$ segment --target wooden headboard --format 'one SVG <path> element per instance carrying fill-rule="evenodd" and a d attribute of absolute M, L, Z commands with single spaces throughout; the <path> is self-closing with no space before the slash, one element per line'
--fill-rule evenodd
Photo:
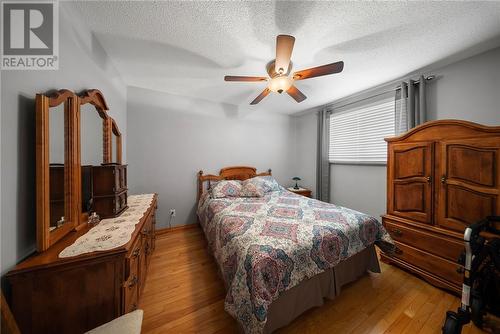
<path fill-rule="evenodd" d="M 230 180 L 245 180 L 257 176 L 263 176 L 272 175 L 269 168 L 267 172 L 259 173 L 256 172 L 256 168 L 247 166 L 233 166 L 231 167 L 226 167 L 221 169 L 218 176 L 209 174 L 203 176 L 203 172 L 201 169 L 198 173 L 198 186 L 197 199 L 198 201 L 203 193 L 203 186 L 204 182 L 208 182 L 207 190 L 210 185 L 211 181 Z"/>

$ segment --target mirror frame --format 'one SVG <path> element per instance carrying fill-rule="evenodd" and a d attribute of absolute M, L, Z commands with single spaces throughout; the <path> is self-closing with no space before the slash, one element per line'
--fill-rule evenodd
<path fill-rule="evenodd" d="M 72 231 L 77 230 L 85 226 L 85 220 L 82 221 L 81 202 L 81 127 L 80 106 L 87 103 L 93 104 L 103 121 L 103 163 L 112 163 L 112 134 L 117 136 L 117 163 L 121 165 L 122 153 L 122 142 L 121 134 L 114 119 L 108 115 L 108 107 L 103 95 L 98 89 L 88 89 L 77 95 L 68 89 L 63 89 L 48 95 L 42 94 L 36 94 L 36 114 L 35 118 L 36 128 L 36 220 L 37 252 L 43 252 Z M 49 231 L 50 221 L 50 189 L 49 185 L 50 169 L 49 115 L 50 109 L 64 103 L 64 183 L 65 217 L 66 223 L 53 231 Z"/>
<path fill-rule="evenodd" d="M 50 95 L 36 94 L 36 114 L 35 118 L 36 128 L 36 207 L 37 233 L 37 251 L 44 251 L 61 239 L 73 229 L 79 219 L 80 193 L 80 159 L 79 144 L 77 140 L 79 131 L 79 97 L 71 91 L 64 89 Z M 64 201 L 65 223 L 60 227 L 52 231 L 49 230 L 50 222 L 50 195 L 49 178 L 50 173 L 49 116 L 50 109 L 58 106 L 64 102 Z"/>
<path fill-rule="evenodd" d="M 109 109 L 105 99 L 101 91 L 97 89 L 89 89 L 80 94 L 79 93 L 80 101 L 80 105 L 83 105 L 87 103 L 94 105 L 97 111 L 103 120 L 103 164 L 113 163 L 122 164 L 122 135 L 115 121 L 108 113 Z M 116 151 L 117 161 L 113 161 L 113 135 L 116 135 Z"/>
<path fill-rule="evenodd" d="M 116 138 L 116 159 L 115 163 L 120 164 L 122 164 L 122 136 L 114 119 L 112 119 L 112 133 Z M 111 157 L 110 159 L 113 163 L 112 159 L 113 153 L 112 155 L 113 149 L 112 151 L 113 139 L 111 135 L 111 141 L 110 139 L 111 145 L 111 150 L 110 148 Z"/>
<path fill-rule="evenodd" d="M 81 115 L 81 107 L 86 104 L 90 104 L 94 106 L 98 114 L 102 120 L 103 146 L 103 150 L 102 163 L 107 163 L 111 162 L 111 136 L 107 130 L 107 125 L 112 119 L 107 112 L 109 109 L 101 91 L 97 89 L 88 89 L 79 94 L 80 100 L 79 115 Z M 80 204 L 80 218 L 76 225 L 76 229 L 83 227 L 88 219 L 88 212 L 81 212 L 81 201 Z M 79 118 L 79 122 L 78 129 L 80 129 L 77 141 L 79 146 L 80 172 L 81 174 L 81 116 Z M 80 194 L 81 192 L 81 183 L 80 185 Z"/>
<path fill-rule="evenodd" d="M 101 91 L 97 89 L 89 89 L 80 94 L 79 93 L 80 101 L 80 106 L 84 105 L 88 103 L 93 105 L 103 121 L 103 155 L 102 159 L 103 163 L 111 163 L 111 133 L 108 129 L 110 123 L 114 121 L 108 114 L 107 112 L 109 109 L 106 102 L 104 97 Z M 78 138 L 79 146 L 81 143 L 81 138 Z"/>

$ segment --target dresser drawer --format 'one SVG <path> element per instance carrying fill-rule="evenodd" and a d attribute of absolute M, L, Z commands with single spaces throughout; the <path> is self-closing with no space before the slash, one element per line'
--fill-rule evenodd
<path fill-rule="evenodd" d="M 462 267 L 458 264 L 445 259 L 441 258 L 405 244 L 396 241 L 395 243 L 399 250 L 394 256 L 411 264 L 427 271 L 435 275 L 443 278 L 457 285 L 461 285 L 463 281 Z"/>
<path fill-rule="evenodd" d="M 136 281 L 135 285 L 131 286 L 129 285 L 133 283 L 133 281 L 128 281 L 126 286 L 123 288 L 124 300 L 124 314 L 128 313 L 137 309 L 138 307 L 138 281 Z M 137 276 L 135 276 L 136 278 L 137 280 Z"/>
<path fill-rule="evenodd" d="M 141 238 L 137 236 L 137 239 L 133 246 L 129 252 L 126 257 L 126 264 L 127 262 L 125 276 L 126 280 L 128 280 L 134 275 L 138 276 L 139 272 L 140 264 L 139 264 L 141 248 Z"/>
<path fill-rule="evenodd" d="M 136 309 L 138 302 L 138 288 L 140 281 L 140 268 L 141 248 L 142 244 L 139 236 L 130 251 L 127 255 L 126 260 L 126 279 L 123 287 L 124 305 L 124 312 L 127 313 Z"/>
<path fill-rule="evenodd" d="M 127 191 L 125 191 L 116 197 L 115 204 L 115 213 L 119 213 L 126 209 L 127 207 L 127 200 L 128 194 L 127 196 Z"/>
<path fill-rule="evenodd" d="M 400 224 L 393 223 L 387 220 L 384 220 L 384 226 L 393 239 L 433 254 L 447 259 L 457 263 L 458 258 L 464 249 L 463 243 L 434 234 L 404 226 Z"/>
<path fill-rule="evenodd" d="M 112 218 L 117 217 L 124 211 L 128 208 L 127 203 L 127 189 L 119 193 L 107 196 L 94 196 L 93 201 L 94 209 L 101 218 Z"/>
<path fill-rule="evenodd" d="M 121 192 L 127 189 L 127 165 L 115 164 L 107 164 L 105 165 L 97 166 L 93 166 L 92 170 L 93 184 L 93 192 L 94 196 L 108 196 L 117 193 Z"/>

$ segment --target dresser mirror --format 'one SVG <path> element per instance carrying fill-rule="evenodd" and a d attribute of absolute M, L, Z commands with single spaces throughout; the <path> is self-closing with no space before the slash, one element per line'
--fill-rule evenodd
<path fill-rule="evenodd" d="M 48 139 L 49 143 L 49 200 L 50 204 L 49 209 L 49 232 L 61 227 L 66 222 L 64 190 L 65 154 L 64 120 L 65 108 L 65 102 L 49 109 L 48 115 L 49 121 L 49 135 Z"/>
<path fill-rule="evenodd" d="M 80 106 L 80 122 L 81 154 L 81 165 L 100 165 L 103 161 L 103 120 L 93 105 L 87 103 Z"/>
<path fill-rule="evenodd" d="M 93 210 L 93 193 L 92 166 L 100 165 L 107 160 L 104 153 L 105 149 L 104 137 L 105 124 L 107 117 L 106 111 L 107 106 L 102 96 L 99 91 L 94 90 L 84 92 L 80 97 L 80 146 L 81 168 L 81 201 L 82 199 L 81 210 L 82 214 L 81 219 L 81 223 L 87 222 L 88 216 Z"/>
<path fill-rule="evenodd" d="M 66 90 L 61 90 L 49 95 L 37 94 L 36 99 L 36 185 L 37 249 L 41 251 L 47 249 L 71 231 L 75 227 L 75 223 L 78 219 L 74 208 L 78 206 L 80 195 L 75 193 L 79 183 L 75 181 L 79 171 L 79 165 L 73 152 L 77 151 L 77 142 L 73 140 L 78 120 L 77 114 L 79 105 L 78 98 L 73 92 Z"/>
<path fill-rule="evenodd" d="M 111 126 L 112 120 L 107 113 L 108 107 L 103 95 L 99 90 L 88 90 L 80 94 L 80 125 L 81 133 L 80 137 L 81 147 L 81 165 L 82 218 L 81 222 L 86 223 L 90 214 L 96 211 L 95 202 L 96 189 L 94 185 L 95 171 L 95 166 L 99 166 L 111 162 Z"/>
<path fill-rule="evenodd" d="M 117 161 L 117 137 L 113 132 L 112 135 L 112 140 L 111 144 L 112 148 L 112 159 L 111 159 L 113 163 L 116 163 Z"/>
<path fill-rule="evenodd" d="M 60 90 L 50 94 L 37 94 L 36 99 L 36 192 L 37 250 L 43 252 L 69 233 L 87 225 L 88 215 L 91 211 L 95 211 L 102 217 L 116 217 L 127 208 L 126 165 L 121 165 L 121 134 L 114 120 L 107 113 L 108 108 L 102 93 L 98 90 L 94 89 L 85 91 L 78 95 L 68 90 Z"/>
<path fill-rule="evenodd" d="M 80 106 L 80 129 L 81 151 L 81 178 L 82 222 L 87 221 L 88 217 L 88 213 L 92 211 L 92 165 L 100 165 L 103 161 L 103 120 L 93 105 L 89 103 L 87 103 Z"/>
<path fill-rule="evenodd" d="M 95 212 L 100 218 L 113 218 L 121 214 L 127 207 L 126 165 L 121 165 L 121 134 L 114 119 L 107 114 L 108 107 L 102 93 L 98 90 L 89 90 L 80 94 L 81 114 L 88 112 L 94 115 L 94 120 L 92 124 L 84 124 L 82 117 L 81 124 L 81 145 L 88 145 L 88 149 L 94 159 L 85 158 L 82 150 L 82 195 L 84 199 L 82 206 L 82 222 L 86 222 L 88 215 Z M 101 127 L 95 119 L 95 114 L 101 118 Z M 85 135 L 82 127 L 86 126 L 91 127 Z M 96 152 L 102 153 L 101 159 L 97 156 Z M 98 138 L 102 138 L 102 142 L 97 142 Z M 99 146 L 103 150 L 96 151 Z"/>

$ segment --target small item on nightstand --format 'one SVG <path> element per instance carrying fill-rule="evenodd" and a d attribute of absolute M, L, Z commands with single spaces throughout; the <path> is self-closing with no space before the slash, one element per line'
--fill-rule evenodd
<path fill-rule="evenodd" d="M 294 190 L 295 189 L 297 190 L 301 188 L 298 185 L 298 181 L 302 180 L 301 179 L 300 177 L 296 176 L 292 178 L 295 182 Z"/>
<path fill-rule="evenodd" d="M 287 190 L 296 194 L 311 198 L 312 196 L 312 191 L 308 189 L 298 187 L 300 188 L 296 189 L 295 187 L 288 187 Z"/>
<path fill-rule="evenodd" d="M 91 226 L 95 226 L 100 222 L 100 218 L 98 214 L 95 212 L 94 212 L 89 216 L 88 220 L 88 224 Z"/>

